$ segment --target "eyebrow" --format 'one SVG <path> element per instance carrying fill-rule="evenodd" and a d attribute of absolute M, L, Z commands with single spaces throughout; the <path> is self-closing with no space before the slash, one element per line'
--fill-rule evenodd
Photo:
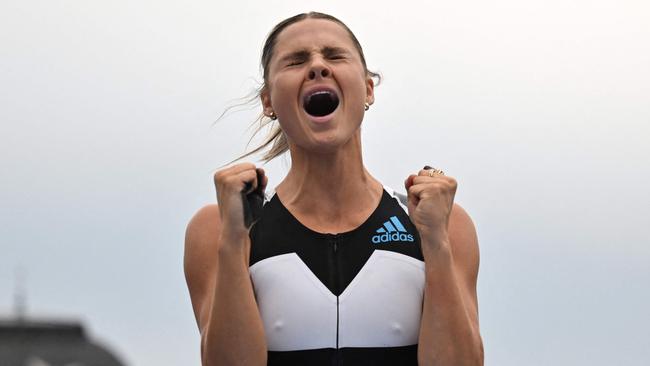
<path fill-rule="evenodd" d="M 284 62 L 289 60 L 302 59 L 308 59 L 311 53 L 311 52 L 306 49 L 302 49 L 290 53 L 281 58 L 279 62 Z M 345 48 L 329 46 L 322 47 L 320 52 L 325 56 L 330 56 L 349 52 Z"/>

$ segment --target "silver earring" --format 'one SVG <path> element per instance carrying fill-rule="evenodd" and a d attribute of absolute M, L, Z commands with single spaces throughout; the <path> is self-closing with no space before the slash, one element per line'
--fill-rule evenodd
<path fill-rule="evenodd" d="M 370 104 L 366 102 L 365 104 L 364 102 L 364 110 L 367 111 L 369 110 L 370 106 Z"/>
<path fill-rule="evenodd" d="M 277 116 L 274 111 L 271 111 L 270 115 L 269 116 L 270 119 L 273 120 L 277 120 Z"/>

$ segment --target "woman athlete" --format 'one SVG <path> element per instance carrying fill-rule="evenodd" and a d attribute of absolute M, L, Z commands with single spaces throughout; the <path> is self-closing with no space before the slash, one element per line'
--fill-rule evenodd
<path fill-rule="evenodd" d="M 365 112 L 374 103 L 374 74 L 367 69 L 362 49 L 353 33 L 339 19 L 318 12 L 290 17 L 277 25 L 267 38 L 262 57 L 264 81 L 260 94 L 264 115 L 279 124 L 270 159 L 288 149 L 291 157 L 290 171 L 262 204 L 254 202 L 262 197 L 268 181 L 263 170 L 250 163 L 235 164 L 214 174 L 218 203 L 202 207 L 188 223 L 185 242 L 185 273 L 201 338 L 202 365 L 427 365 L 454 366 L 483 365 L 483 348 L 479 329 L 476 287 L 480 254 L 474 225 L 466 212 L 453 202 L 457 183 L 439 170 L 428 166 L 405 179 L 406 199 L 382 184 L 365 169 L 362 159 L 360 126 Z"/>

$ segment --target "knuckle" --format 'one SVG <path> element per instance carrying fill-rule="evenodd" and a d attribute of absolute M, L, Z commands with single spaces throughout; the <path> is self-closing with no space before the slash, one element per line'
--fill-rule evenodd
<path fill-rule="evenodd" d="M 248 162 L 244 162 L 244 163 L 239 164 L 240 167 L 245 169 L 247 170 L 251 169 L 255 169 L 257 167 L 252 163 Z"/>
<path fill-rule="evenodd" d="M 441 193 L 446 190 L 444 186 L 441 184 L 437 182 L 432 184 L 432 191 L 435 191 L 435 193 Z"/>
<path fill-rule="evenodd" d="M 249 179 L 257 176 L 257 175 L 255 170 L 246 170 L 241 173 L 242 177 L 246 178 L 244 179 Z"/>
<path fill-rule="evenodd" d="M 231 176 L 222 176 L 220 180 L 219 181 L 221 185 L 227 186 L 231 184 L 232 178 Z"/>

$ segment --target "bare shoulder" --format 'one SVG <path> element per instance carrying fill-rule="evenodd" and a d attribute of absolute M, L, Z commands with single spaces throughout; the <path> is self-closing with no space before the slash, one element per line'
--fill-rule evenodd
<path fill-rule="evenodd" d="M 216 281 L 217 263 L 217 249 L 221 223 L 218 204 L 208 204 L 199 209 L 190 220 L 187 226 L 185 234 L 184 261 L 184 272 L 194 312 L 199 330 L 207 323 L 210 306 L 213 300 L 213 289 Z"/>
<path fill-rule="evenodd" d="M 476 238 L 476 231 L 474 223 L 469 214 L 464 208 L 457 203 L 454 203 L 451 213 L 449 223 L 449 228 L 450 234 L 456 237 L 470 239 Z"/>
<path fill-rule="evenodd" d="M 186 247 L 188 243 L 187 239 L 204 239 L 208 237 L 216 238 L 219 232 L 221 222 L 218 204 L 214 203 L 210 204 L 207 204 L 199 209 L 197 211 L 192 217 L 189 222 L 186 229 Z M 194 240 L 190 244 L 196 243 L 196 241 Z M 199 240 L 200 243 L 203 240 Z"/>
<path fill-rule="evenodd" d="M 478 275 L 479 259 L 479 249 L 477 233 L 474 223 L 467 211 L 456 203 L 454 203 L 449 222 L 449 236 L 451 244 L 454 261 L 466 279 L 472 287 L 475 287 Z"/>

